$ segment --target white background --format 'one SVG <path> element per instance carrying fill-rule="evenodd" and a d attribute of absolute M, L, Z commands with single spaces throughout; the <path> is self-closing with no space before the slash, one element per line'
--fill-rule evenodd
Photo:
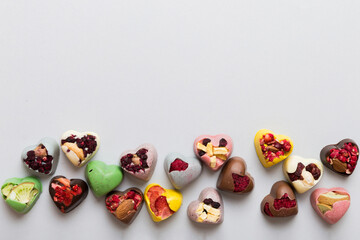
<path fill-rule="evenodd" d="M 242 156 L 247 162 L 249 172 L 255 177 L 255 189 L 247 196 L 224 195 L 225 219 L 222 225 L 209 227 L 191 223 L 185 212 L 189 203 L 197 198 L 203 188 L 215 185 L 218 174 L 205 169 L 198 180 L 182 191 L 184 198 L 182 208 L 173 216 L 160 224 L 152 222 L 145 205 L 133 224 L 126 227 L 106 211 L 103 198 L 96 199 L 90 191 L 86 200 L 71 213 L 63 215 L 55 206 L 48 193 L 49 178 L 42 179 L 44 191 L 34 208 L 27 215 L 18 215 L 1 200 L 0 204 L 1 239 L 74 239 L 78 237 L 93 239 L 217 239 L 221 238 L 252 239 L 326 239 L 355 238 L 359 234 L 360 190 L 360 170 L 356 169 L 353 175 L 346 178 L 326 170 L 318 187 L 345 187 L 351 193 L 352 203 L 348 212 L 336 225 L 329 226 L 318 217 L 311 207 L 309 199 L 311 191 L 297 196 L 299 208 L 298 216 L 285 219 L 269 219 L 261 214 L 259 205 L 275 181 L 284 178 L 279 164 L 270 169 L 263 168 L 254 152 L 253 139 L 258 129 L 265 128 L 290 136 L 295 144 L 293 154 L 317 158 L 322 147 L 349 137 L 360 143 L 359 91 L 360 87 L 360 3 L 356 0 L 231 0 L 227 1 L 201 0 L 164 1 L 148 0 L 114 1 L 74 0 L 0 0 L 0 145 L 2 151 L 0 173 L 0 183 L 11 177 L 22 177 L 27 175 L 20 159 L 21 150 L 47 135 L 59 140 L 62 133 L 69 129 L 96 131 L 102 139 L 101 146 L 94 159 L 117 165 L 122 150 L 136 147 L 145 142 L 151 142 L 158 148 L 159 160 L 154 175 L 148 183 L 158 183 L 167 188 L 171 187 L 163 168 L 163 160 L 166 154 L 176 151 L 191 156 L 193 140 L 200 134 L 228 133 L 234 140 L 234 156 Z M 84 168 L 76 169 L 62 154 L 56 174 L 62 174 L 70 178 L 84 178 Z M 118 190 L 136 186 L 144 190 L 147 184 L 125 177 Z"/>

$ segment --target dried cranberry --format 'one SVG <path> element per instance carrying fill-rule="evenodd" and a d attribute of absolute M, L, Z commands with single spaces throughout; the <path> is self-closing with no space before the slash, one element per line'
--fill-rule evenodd
<path fill-rule="evenodd" d="M 288 175 L 291 181 L 302 180 L 304 179 L 301 174 L 303 169 L 306 167 L 300 162 L 299 162 L 297 166 L 297 168 L 295 172 L 293 173 L 288 173 Z"/>
<path fill-rule="evenodd" d="M 211 205 L 213 208 L 218 209 L 220 207 L 220 203 L 213 201 L 211 204 Z"/>
<path fill-rule="evenodd" d="M 227 145 L 227 141 L 223 138 L 219 141 L 219 147 L 225 147 Z"/>
<path fill-rule="evenodd" d="M 122 167 L 128 171 L 135 173 L 141 171 L 145 171 L 145 169 L 149 168 L 148 164 L 147 163 L 148 156 L 145 154 L 149 151 L 147 149 L 143 148 L 142 148 L 138 150 L 135 155 L 128 153 L 130 154 L 127 154 L 120 159 L 120 163 Z M 133 158 L 140 158 L 139 164 L 135 164 L 133 161 Z"/>
<path fill-rule="evenodd" d="M 202 144 L 205 146 L 207 146 L 208 143 L 212 141 L 211 140 L 207 138 L 206 138 L 202 140 Z"/>
<path fill-rule="evenodd" d="M 206 152 L 202 150 L 199 150 L 198 153 L 200 157 L 206 154 Z"/>
<path fill-rule="evenodd" d="M 306 166 L 306 171 L 310 172 L 313 176 L 315 180 L 318 180 L 321 175 L 321 171 L 320 170 L 317 166 L 316 164 L 312 163 Z"/>

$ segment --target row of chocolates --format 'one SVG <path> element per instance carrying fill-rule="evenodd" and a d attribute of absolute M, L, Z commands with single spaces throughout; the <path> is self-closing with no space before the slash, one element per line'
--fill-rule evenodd
<path fill-rule="evenodd" d="M 254 186 L 254 180 L 246 170 L 246 163 L 241 157 L 230 157 L 233 149 L 232 139 L 228 135 L 221 134 L 216 136 L 202 135 L 195 139 L 193 147 L 197 158 L 184 156 L 178 153 L 172 153 L 167 155 L 164 162 L 165 171 L 171 183 L 177 190 L 165 189 L 157 184 L 149 184 L 143 194 L 141 190 L 134 187 L 122 192 L 113 190 L 121 183 L 123 176 L 122 169 L 127 174 L 147 182 L 153 174 L 157 161 L 157 150 L 150 144 L 144 144 L 133 150 L 128 150 L 122 153 L 120 159 L 120 165 L 108 165 L 100 161 L 92 161 L 87 164 L 85 171 L 86 179 L 95 196 L 99 197 L 106 195 L 105 202 L 107 209 L 124 223 L 131 223 L 141 209 L 144 199 L 152 219 L 157 222 L 167 219 L 180 208 L 182 201 L 182 196 L 179 190 L 198 178 L 202 171 L 202 162 L 213 171 L 221 170 L 216 187 L 220 190 L 240 194 L 250 193 Z M 307 159 L 296 156 L 290 156 L 293 149 L 293 143 L 289 137 L 282 135 L 277 135 L 266 129 L 261 129 L 255 136 L 255 148 L 260 161 L 264 167 L 268 168 L 284 160 L 283 173 L 288 181 L 298 193 L 304 193 L 316 185 L 320 180 L 323 174 L 323 164 L 341 175 L 348 176 L 354 172 L 359 155 L 358 145 L 351 139 L 345 139 L 334 145 L 329 145 L 323 148 L 320 154 L 321 161 L 314 159 Z M 6 180 L 1 189 L 2 195 L 8 205 L 18 212 L 25 213 L 29 211 L 39 197 L 42 190 L 41 182 L 35 177 L 13 178 Z M 43 138 L 38 144 L 25 148 L 22 154 L 22 160 L 29 171 L 38 176 L 49 176 L 55 172 L 60 154 L 59 146 L 53 138 Z M 77 167 L 82 167 L 95 155 L 99 148 L 100 144 L 99 136 L 91 131 L 82 133 L 71 130 L 64 133 L 61 139 L 61 148 L 73 165 Z M 311 196 L 311 203 L 315 211 L 330 224 L 337 222 L 346 212 L 350 204 L 350 195 L 344 188 L 316 189 Z M 68 179 L 63 176 L 56 176 L 50 181 L 49 190 L 52 199 L 57 207 L 64 213 L 71 211 L 85 199 L 88 193 L 88 186 L 86 182 L 80 179 Z M 191 220 L 201 223 L 217 224 L 222 222 L 224 217 L 224 209 L 222 197 L 215 188 L 206 188 L 201 193 L 198 200 L 191 203 L 188 208 L 188 215 Z M 265 197 L 261 204 L 262 213 L 270 217 L 282 217 L 295 215 L 298 211 L 296 197 L 290 185 L 284 181 L 279 181 L 274 184 L 269 195 Z"/>

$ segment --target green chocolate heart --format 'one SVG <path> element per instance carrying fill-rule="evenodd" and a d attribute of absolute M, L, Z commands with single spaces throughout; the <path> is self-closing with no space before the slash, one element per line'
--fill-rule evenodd
<path fill-rule="evenodd" d="M 1 188 L 1 194 L 7 204 L 16 211 L 20 213 L 26 213 L 31 210 L 31 209 L 36 202 L 40 195 L 42 191 L 42 185 L 39 179 L 35 177 L 26 177 L 24 178 L 13 178 L 7 179 Z"/>
<path fill-rule="evenodd" d="M 121 168 L 116 165 L 108 165 L 103 162 L 99 161 L 91 161 L 86 167 L 85 176 L 87 181 L 95 196 L 99 197 L 105 195 L 116 187 L 120 184 L 123 178 L 123 174 Z"/>

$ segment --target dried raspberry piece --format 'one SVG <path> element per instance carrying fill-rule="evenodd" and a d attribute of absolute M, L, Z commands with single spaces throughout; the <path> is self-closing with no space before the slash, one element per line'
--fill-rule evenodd
<path fill-rule="evenodd" d="M 120 163 L 123 168 L 131 172 L 135 173 L 141 171 L 145 171 L 145 169 L 149 168 L 147 161 L 148 157 L 146 153 L 148 152 L 148 149 L 142 148 L 135 153 L 137 154 L 128 154 L 124 156 L 120 159 Z M 133 158 L 141 159 L 139 161 L 138 159 L 138 164 L 136 164 L 133 162 Z"/>
<path fill-rule="evenodd" d="M 273 217 L 273 215 L 270 210 L 269 206 L 269 202 L 266 202 L 264 206 L 264 210 L 265 214 L 271 217 Z"/>
<path fill-rule="evenodd" d="M 295 199 L 293 200 L 292 200 L 289 198 L 287 193 L 286 193 L 279 199 L 275 199 L 274 202 L 274 207 L 277 211 L 278 210 L 282 208 L 291 208 L 296 207 L 296 203 L 297 204 Z"/>
<path fill-rule="evenodd" d="M 242 176 L 238 174 L 234 173 L 232 173 L 232 177 L 234 182 L 234 192 L 241 192 L 245 190 L 249 184 L 250 182 L 250 178 L 247 176 Z"/>
<path fill-rule="evenodd" d="M 178 158 L 176 159 L 172 162 L 170 166 L 169 173 L 173 171 L 185 171 L 188 167 L 188 163 L 185 162 Z"/>

